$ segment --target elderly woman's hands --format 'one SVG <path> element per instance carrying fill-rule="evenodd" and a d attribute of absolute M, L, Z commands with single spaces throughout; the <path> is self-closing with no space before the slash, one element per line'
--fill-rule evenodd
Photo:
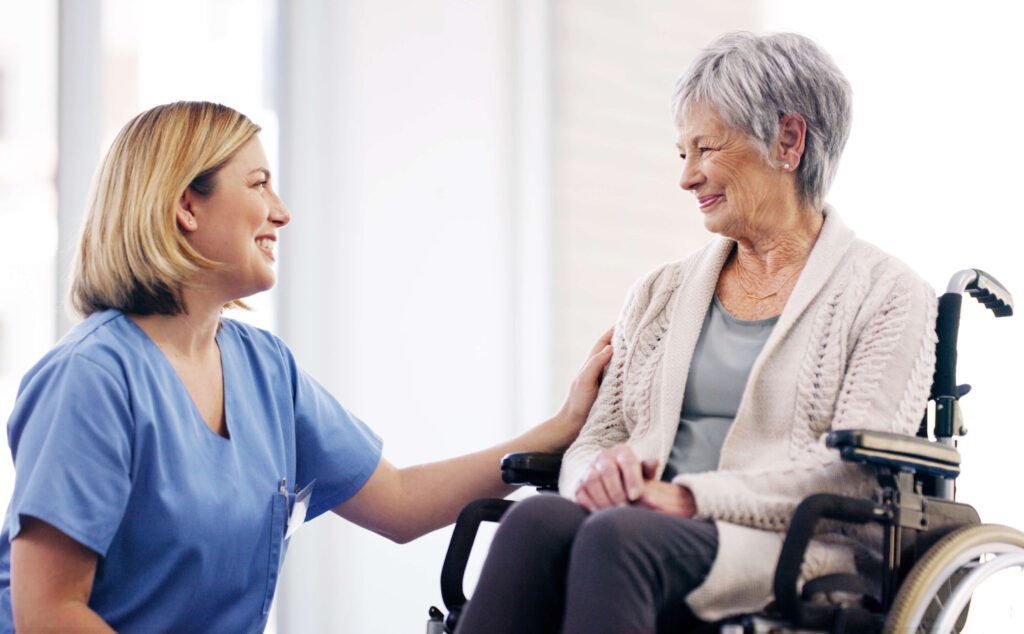
<path fill-rule="evenodd" d="M 637 457 L 631 448 L 624 443 L 601 451 L 593 460 L 579 483 L 575 492 L 577 502 L 591 512 L 614 506 L 624 506 L 638 499 L 643 491 L 645 483 L 645 466 Z M 647 474 L 652 473 L 654 465 L 647 463 Z"/>
<path fill-rule="evenodd" d="M 634 505 L 681 517 L 692 517 L 697 509 L 692 493 L 685 487 L 661 481 L 655 478 L 657 463 L 651 459 L 640 461 L 629 446 L 621 444 L 602 451 L 596 456 L 575 491 L 577 502 L 591 512 L 615 506 Z"/>
<path fill-rule="evenodd" d="M 696 512 L 696 503 L 691 491 L 687 487 L 653 479 L 645 482 L 643 491 L 638 499 L 634 502 L 635 506 L 647 508 L 678 517 L 693 517 Z"/>

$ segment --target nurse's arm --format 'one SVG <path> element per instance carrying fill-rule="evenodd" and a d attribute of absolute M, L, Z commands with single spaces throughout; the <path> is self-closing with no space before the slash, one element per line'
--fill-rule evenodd
<path fill-rule="evenodd" d="M 332 510 L 338 515 L 399 543 L 404 543 L 454 522 L 462 508 L 471 501 L 483 497 L 504 497 L 515 489 L 501 481 L 499 464 L 502 456 L 510 452 L 533 451 L 564 451 L 579 432 L 597 395 L 601 372 L 612 354 L 610 329 L 596 344 L 572 384 L 567 399 L 556 416 L 506 443 L 478 452 L 443 461 L 399 469 L 383 458 L 369 479 L 352 498 Z"/>
<path fill-rule="evenodd" d="M 464 504 L 481 497 L 504 497 L 515 489 L 501 481 L 499 465 L 501 457 L 510 451 L 530 451 L 521 445 L 512 446 L 505 445 L 445 461 L 399 469 L 383 457 L 370 478 L 354 496 L 333 510 L 342 517 L 398 543 L 405 543 L 422 535 L 453 522 Z"/>
<path fill-rule="evenodd" d="M 11 598 L 15 629 L 20 633 L 70 631 L 86 633 L 109 633 L 114 631 L 88 606 L 98 558 L 96 553 L 82 545 L 51 525 L 35 518 L 23 516 L 21 532 L 11 542 Z"/>

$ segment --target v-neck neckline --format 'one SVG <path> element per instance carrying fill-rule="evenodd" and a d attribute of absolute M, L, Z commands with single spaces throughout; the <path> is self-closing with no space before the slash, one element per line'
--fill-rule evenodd
<path fill-rule="evenodd" d="M 176 379 L 178 388 L 190 404 L 193 418 L 214 439 L 230 443 L 234 437 L 233 418 L 230 414 L 228 397 L 230 381 L 224 360 L 223 340 L 221 336 L 223 332 L 223 323 L 215 336 L 221 370 L 222 390 L 222 404 L 225 430 L 227 436 L 217 433 L 207 422 L 199 410 L 195 401 L 177 370 L 161 347 L 136 323 L 128 315 L 124 315 L 125 318 L 143 338 L 147 345 L 153 348 L 161 361 Z"/>

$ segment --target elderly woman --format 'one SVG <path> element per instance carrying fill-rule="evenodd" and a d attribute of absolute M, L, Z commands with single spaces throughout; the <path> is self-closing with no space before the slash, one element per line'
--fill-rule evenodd
<path fill-rule="evenodd" d="M 501 525 L 458 632 L 535 632 L 594 633 L 652 632 L 761 608 L 771 601 L 771 576 L 790 517 L 802 497 L 821 491 L 870 496 L 875 485 L 868 471 L 844 463 L 823 444 L 828 431 L 856 427 L 913 434 L 926 402 L 934 359 L 935 294 L 905 264 L 855 237 L 823 199 L 833 179 L 850 124 L 850 86 L 826 53 L 807 38 L 789 34 L 762 36 L 738 33 L 724 36 L 706 47 L 678 81 L 675 99 L 682 188 L 695 196 L 706 227 L 720 236 L 694 255 L 657 269 L 634 285 L 614 330 L 613 356 L 586 426 L 563 458 L 559 496 L 537 496 L 514 506 Z M 872 534 L 820 535 L 805 564 L 804 575 L 870 569 L 878 559 Z"/>
<path fill-rule="evenodd" d="M 222 316 L 223 308 L 274 284 L 275 243 L 291 215 L 274 190 L 258 127 L 239 112 L 217 104 L 183 102 L 152 108 L 126 124 L 103 161 L 85 223 L 72 284 L 72 303 L 85 318 L 25 376 L 8 425 L 16 472 L 15 488 L 0 538 L 0 631 L 7 632 L 262 632 L 290 534 L 302 522 L 329 511 L 400 542 L 450 523 L 464 503 L 482 495 L 508 494 L 493 465 L 506 450 L 565 448 L 580 430 L 597 390 L 597 379 L 612 350 L 602 340 L 581 372 L 558 415 L 502 446 L 443 462 L 398 470 L 381 456 L 382 441 L 299 368 L 285 344 L 269 333 Z"/>

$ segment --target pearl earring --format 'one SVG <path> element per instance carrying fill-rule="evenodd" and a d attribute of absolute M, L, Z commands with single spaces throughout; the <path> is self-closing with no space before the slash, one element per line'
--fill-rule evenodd
<path fill-rule="evenodd" d="M 789 163 L 785 163 L 783 167 L 785 171 L 790 171 L 791 167 Z"/>

